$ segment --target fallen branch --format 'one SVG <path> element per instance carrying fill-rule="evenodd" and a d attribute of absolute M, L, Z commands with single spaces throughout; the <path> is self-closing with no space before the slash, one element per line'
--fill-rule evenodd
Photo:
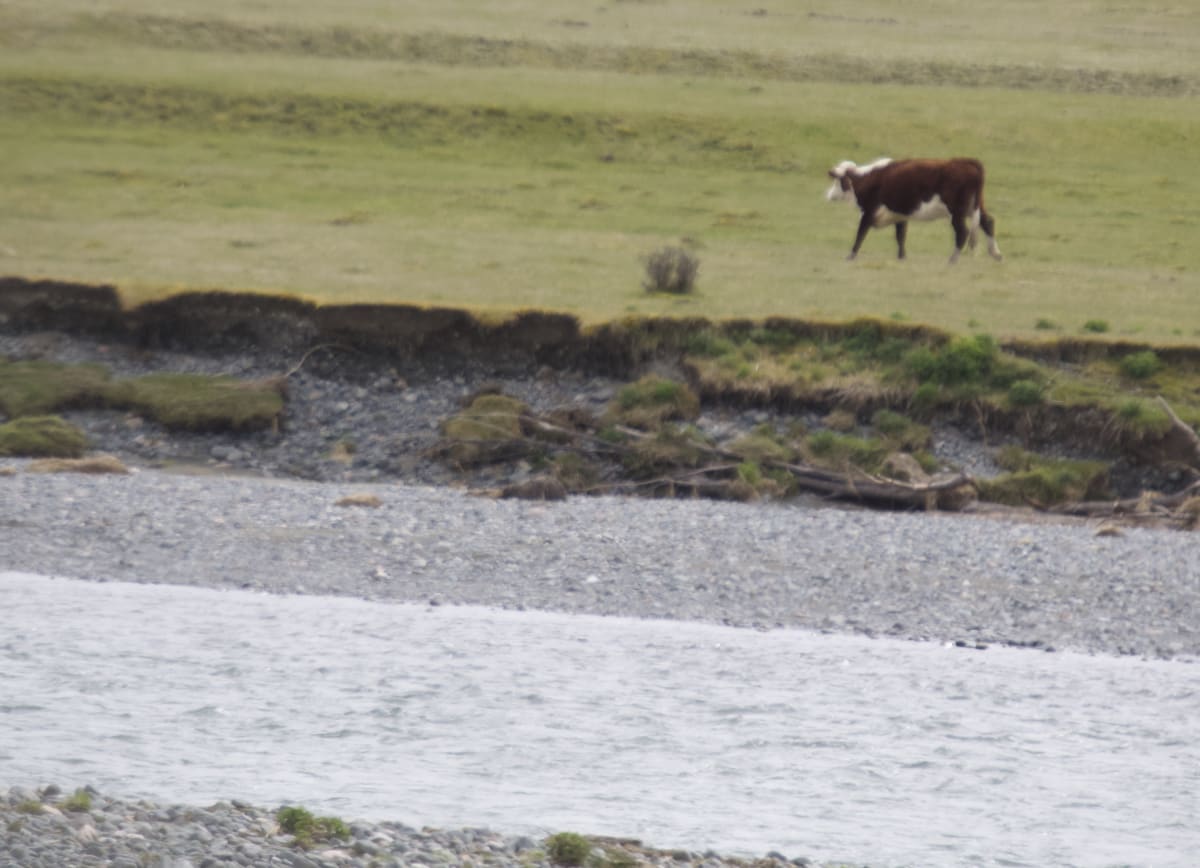
<path fill-rule="evenodd" d="M 1055 514 L 1086 517 L 1109 517 L 1143 515 L 1168 516 L 1193 498 L 1200 497 L 1200 480 L 1180 491 L 1169 495 L 1148 493 L 1136 498 L 1131 498 L 1108 501 L 1085 501 L 1048 507 L 1045 511 Z"/>

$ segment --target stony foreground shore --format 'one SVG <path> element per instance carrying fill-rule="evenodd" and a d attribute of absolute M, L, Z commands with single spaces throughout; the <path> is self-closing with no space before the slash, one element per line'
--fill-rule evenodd
<path fill-rule="evenodd" d="M 0 480 L 0 569 L 105 581 L 161 582 L 285 593 L 348 595 L 373 600 L 487 605 L 507 608 L 704 621 L 759 628 L 791 627 L 944 642 L 981 650 L 991 643 L 1195 660 L 1200 654 L 1200 559 L 1193 534 L 1144 528 L 1103 536 L 1084 522 L 1035 525 L 963 516 L 867 512 L 788 504 L 744 504 L 616 498 L 574 498 L 554 503 L 495 500 L 453 489 L 392 484 L 331 484 L 241 476 L 183 475 L 154 471 L 102 476 L 32 472 L 28 461 L 10 461 Z M 398 823 L 350 824 L 350 840 L 306 850 L 278 830 L 273 810 L 234 802 L 205 807 L 146 805 L 94 794 L 89 811 L 31 810 L 33 802 L 56 804 L 62 794 L 16 789 L 0 802 L 0 866 L 162 866 L 168 868 L 238 865 L 321 866 L 549 866 L 544 842 L 477 830 L 415 830 Z M 707 866 L 810 864 L 801 856 L 736 859 L 711 853 L 661 852 L 628 845 L 604 853 L 609 865 Z M 28 787 L 38 782 L 0 781 L 0 786 Z"/>
<path fill-rule="evenodd" d="M 283 868 L 355 868 L 477 866 L 492 868 L 548 868 L 552 865 L 546 841 L 476 829 L 448 830 L 417 829 L 398 822 L 368 823 L 346 821 L 346 837 L 306 843 L 281 828 L 275 811 L 234 801 L 205 806 L 164 805 L 113 798 L 89 788 L 69 794 L 52 784 L 37 791 L 13 786 L 0 801 L 0 868 L 217 868 L 221 866 L 279 866 Z M 637 842 L 595 838 L 592 856 L 604 866 L 696 866 L 700 868 L 733 868 L 737 866 L 809 866 L 815 864 L 802 857 L 789 860 L 778 853 L 749 861 L 681 850 L 659 851 L 644 847 Z"/>

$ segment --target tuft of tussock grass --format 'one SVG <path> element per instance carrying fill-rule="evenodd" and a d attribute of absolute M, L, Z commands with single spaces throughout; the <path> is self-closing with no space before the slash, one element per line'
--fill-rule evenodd
<path fill-rule="evenodd" d="M 91 794 L 85 789 L 81 788 L 76 790 L 59 804 L 61 809 L 67 812 L 80 813 L 85 813 L 91 810 Z"/>
<path fill-rule="evenodd" d="M 154 374 L 128 380 L 113 380 L 105 367 L 93 364 L 73 365 L 35 361 L 11 362 L 0 360 L 0 412 L 13 417 L 42 415 L 77 407 L 105 407 L 132 410 L 154 419 L 168 427 L 192 430 L 252 430 L 271 427 L 283 411 L 283 396 L 275 381 L 242 381 L 229 377 L 186 374 Z"/>
<path fill-rule="evenodd" d="M 994 478 L 977 480 L 981 500 L 1017 506 L 1030 505 L 1044 507 L 1062 503 L 1108 497 L 1108 464 L 1104 462 L 1049 458 L 1014 447 L 1006 447 L 997 455 L 997 463 L 1009 472 Z"/>
<path fill-rule="evenodd" d="M 699 416 L 700 402 L 694 392 L 685 384 L 655 375 L 648 375 L 620 390 L 606 411 L 606 421 L 646 430 L 652 430 L 669 421 L 689 421 Z"/>

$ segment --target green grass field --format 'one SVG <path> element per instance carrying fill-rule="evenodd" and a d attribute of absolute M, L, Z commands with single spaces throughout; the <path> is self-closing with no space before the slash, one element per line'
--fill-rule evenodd
<path fill-rule="evenodd" d="M 132 302 L 187 287 L 288 291 L 323 301 L 406 301 L 502 310 L 533 307 L 572 311 L 588 322 L 635 314 L 842 319 L 869 314 L 1003 336 L 1078 335 L 1087 321 L 1104 321 L 1111 335 L 1162 343 L 1200 344 L 1200 5 L 1178 2 L 987 3 L 982 0 L 784 4 L 707 0 L 563 0 L 554 4 L 476 0 L 235 1 L 231 0 L 8 0 L 0 12 L 0 274 L 115 282 Z M 882 155 L 979 156 L 988 167 L 987 199 L 1007 261 L 997 265 L 981 253 L 949 269 L 949 223 L 916 224 L 909 233 L 910 260 L 899 264 L 890 232 L 872 232 L 857 263 L 844 263 L 857 220 L 849 207 L 825 203 L 826 169 L 845 157 L 863 162 Z M 643 257 L 666 245 L 685 245 L 701 262 L 697 294 L 662 298 L 643 291 Z"/>

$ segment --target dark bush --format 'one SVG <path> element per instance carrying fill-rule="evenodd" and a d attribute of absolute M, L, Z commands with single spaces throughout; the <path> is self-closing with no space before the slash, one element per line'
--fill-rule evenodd
<path fill-rule="evenodd" d="M 675 294 L 689 294 L 694 291 L 695 284 L 699 269 L 699 261 L 684 249 L 675 247 L 664 247 L 645 257 L 645 266 L 647 277 L 644 287 L 649 292 L 659 292 Z"/>

